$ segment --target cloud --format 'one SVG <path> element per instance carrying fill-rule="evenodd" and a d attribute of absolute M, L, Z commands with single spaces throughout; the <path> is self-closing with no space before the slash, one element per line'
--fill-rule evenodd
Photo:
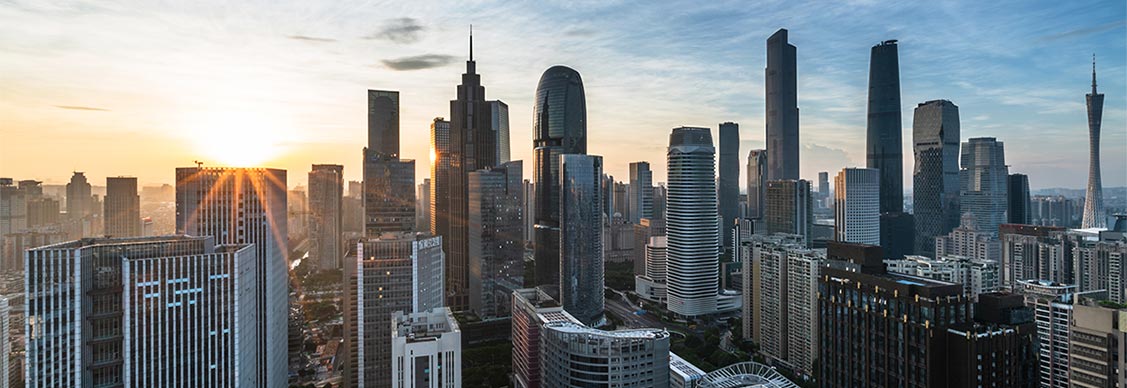
<path fill-rule="evenodd" d="M 393 70 L 400 71 L 408 71 L 435 68 L 445 66 L 452 63 L 456 60 L 456 56 L 437 54 L 425 54 L 421 55 L 384 60 L 381 61 L 385 66 Z"/>
<path fill-rule="evenodd" d="M 291 39 L 305 41 L 323 43 L 336 42 L 336 39 L 319 37 L 302 35 L 290 35 L 286 38 Z"/>
<path fill-rule="evenodd" d="M 420 40 L 422 34 L 426 28 L 417 19 L 406 17 L 402 18 L 391 19 L 388 24 L 384 26 L 377 32 L 363 38 L 366 39 L 379 39 L 386 40 L 401 44 L 405 44 L 414 43 Z"/>
<path fill-rule="evenodd" d="M 55 105 L 55 107 L 62 109 L 74 110 L 93 111 L 109 111 L 109 109 L 94 107 L 82 106 L 60 105 Z"/>
<path fill-rule="evenodd" d="M 1038 42 L 1050 42 L 1070 39 L 1113 30 L 1127 25 L 1127 20 L 1119 20 L 1100 25 L 1072 30 L 1060 33 L 1052 34 L 1043 36 L 1037 39 Z"/>

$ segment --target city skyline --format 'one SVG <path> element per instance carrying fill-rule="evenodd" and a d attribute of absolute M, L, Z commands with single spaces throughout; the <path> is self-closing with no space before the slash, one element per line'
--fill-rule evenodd
<path fill-rule="evenodd" d="M 354 155 L 364 143 L 364 94 L 367 89 L 401 90 L 402 158 L 426 161 L 429 123 L 436 116 L 446 117 L 466 50 L 467 23 L 476 22 L 478 70 L 492 97 L 510 104 L 512 159 L 531 161 L 533 85 L 543 69 L 564 62 L 583 74 L 589 90 L 590 153 L 606 155 L 606 173 L 625 179 L 629 162 L 649 161 L 654 167 L 654 182 L 665 182 L 663 132 L 677 125 L 739 122 L 742 152 L 763 146 L 763 42 L 777 28 L 787 28 L 797 49 L 802 178 L 864 164 L 865 98 L 868 47 L 887 39 L 900 40 L 902 111 L 930 99 L 949 99 L 961 107 L 963 138 L 991 136 L 1007 143 L 1012 172 L 1029 174 L 1031 188 L 1083 187 L 1087 169 L 1084 97 L 1089 85 L 1091 53 L 1099 57 L 1101 90 L 1108 90 L 1102 138 L 1104 188 L 1127 185 L 1124 96 L 1125 76 L 1124 6 L 1113 2 L 1083 5 L 970 4 L 914 5 L 867 2 L 830 7 L 818 16 L 768 8 L 760 14 L 722 3 L 686 12 L 669 3 L 632 13 L 620 3 L 578 7 L 486 3 L 455 11 L 429 5 L 344 4 L 311 9 L 285 4 L 262 10 L 241 6 L 164 9 L 145 4 L 5 5 L 0 12 L 9 23 L 0 27 L 0 44 L 9 54 L 0 66 L 13 97 L 0 102 L 0 114 L 11 120 L 3 132 L 11 147 L 0 158 L 0 175 L 64 183 L 72 170 L 86 171 L 92 182 L 119 175 L 137 176 L 140 186 L 174 182 L 172 169 L 198 159 L 208 165 L 270 166 L 301 173 L 312 163 L 344 164 L 346 180 L 357 180 L 362 169 Z M 33 156 L 43 135 L 54 138 L 58 152 L 50 160 Z M 683 28 L 705 23 L 735 26 L 700 31 Z M 646 18 L 669 17 L 669 23 L 644 28 Z M 429 164 L 416 163 L 416 182 L 427 176 Z M 718 92 L 701 99 L 698 85 L 709 85 Z M 904 153 L 910 153 L 911 135 L 903 137 Z M 910 128 L 912 119 L 903 114 L 902 127 Z M 541 24 L 562 26 L 557 29 L 532 28 Z M 912 160 L 905 160 L 904 172 L 910 175 Z M 929 15 L 906 27 L 913 16 Z M 637 23 L 617 23 L 624 16 Z"/>

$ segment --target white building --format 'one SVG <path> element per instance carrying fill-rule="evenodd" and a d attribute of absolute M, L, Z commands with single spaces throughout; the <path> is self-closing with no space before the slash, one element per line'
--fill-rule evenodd
<path fill-rule="evenodd" d="M 636 292 L 640 298 L 663 305 L 665 304 L 667 296 L 666 271 L 667 247 L 667 240 L 666 236 L 653 236 L 645 246 L 645 256 L 644 275 L 640 275 L 636 276 Z"/>
<path fill-rule="evenodd" d="M 456 388 L 461 387 L 461 331 L 449 308 L 436 308 L 430 310 L 408 314 L 397 312 L 393 314 L 391 335 L 392 371 L 392 387 L 397 388 Z"/>
<path fill-rule="evenodd" d="M 796 370 L 808 375 L 813 374 L 813 362 L 818 353 L 817 342 L 817 283 L 825 258 L 825 250 L 806 249 L 803 236 L 788 234 L 776 234 L 767 236 L 756 235 L 752 237 L 752 257 L 749 263 L 745 262 L 744 269 L 750 273 L 750 282 L 745 283 L 745 295 L 750 295 L 750 304 L 744 311 L 745 327 L 751 331 L 752 339 L 761 346 L 761 352 L 772 361 L 789 365 Z"/>
<path fill-rule="evenodd" d="M 834 236 L 836 241 L 874 245 L 880 245 L 880 171 L 876 169 L 864 168 L 844 168 L 835 177 L 835 204 L 834 208 L 835 214 Z"/>
<path fill-rule="evenodd" d="M 1026 305 L 1034 310 L 1034 320 L 1036 324 L 1040 351 L 1038 355 L 1040 387 L 1047 388 L 1063 388 L 1070 387 L 1069 378 L 1069 361 L 1070 323 L 1072 319 L 1074 299 L 1079 296 L 1076 286 L 1037 280 L 1022 280 L 1017 282 L 1019 292 L 1024 295 Z"/>
<path fill-rule="evenodd" d="M 993 234 L 984 232 L 978 229 L 976 216 L 969 212 L 962 215 L 960 226 L 956 228 L 946 236 L 936 236 L 935 241 L 935 256 L 940 257 L 952 255 L 982 260 L 990 260 L 1001 262 L 1002 256 L 1001 242 Z"/>
<path fill-rule="evenodd" d="M 264 387 L 255 371 L 262 360 L 257 350 L 260 318 L 255 314 L 258 272 L 254 245 L 214 245 L 212 237 L 168 236 L 112 239 L 85 239 L 28 250 L 27 258 L 26 320 L 25 324 L 27 359 L 25 387 L 102 386 L 146 387 L 180 385 L 198 387 Z M 76 353 L 59 349 L 108 349 L 120 350 L 96 354 L 100 358 L 75 357 Z"/>
<path fill-rule="evenodd" d="M 613 331 L 605 331 L 570 322 L 553 322 L 544 325 L 541 332 L 540 359 L 542 388 L 557 388 L 578 386 L 653 387 L 669 387 L 670 370 L 669 357 L 670 336 L 667 331 L 660 329 L 629 329 Z"/>
<path fill-rule="evenodd" d="M 673 129 L 667 151 L 668 171 L 668 188 L 666 213 L 668 250 L 667 261 L 668 309 L 675 314 L 686 317 L 694 317 L 716 313 L 719 285 L 719 228 L 716 219 L 718 212 L 715 170 L 715 150 L 709 128 L 680 127 Z"/>
<path fill-rule="evenodd" d="M 697 388 L 701 379 L 707 374 L 703 370 L 688 362 L 673 352 L 669 352 L 669 359 L 670 374 L 669 385 L 670 388 Z"/>
<path fill-rule="evenodd" d="M 960 256 L 945 256 L 935 259 L 923 256 L 908 255 L 904 258 L 885 260 L 888 272 L 892 272 L 933 279 L 963 285 L 964 293 L 973 300 L 977 300 L 977 296 L 983 293 L 1001 291 L 1000 267 L 998 261 L 977 259 Z"/>

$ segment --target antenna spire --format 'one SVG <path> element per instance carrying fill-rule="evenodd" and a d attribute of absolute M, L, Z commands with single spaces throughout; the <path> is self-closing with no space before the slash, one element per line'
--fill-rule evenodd
<path fill-rule="evenodd" d="M 1093 95 L 1097 94 L 1096 70 L 1096 58 L 1094 53 L 1093 52 L 1092 63 L 1092 93 Z"/>
<path fill-rule="evenodd" d="M 472 28 L 472 24 L 470 24 L 469 37 L 469 60 L 473 62 L 473 49 Z"/>

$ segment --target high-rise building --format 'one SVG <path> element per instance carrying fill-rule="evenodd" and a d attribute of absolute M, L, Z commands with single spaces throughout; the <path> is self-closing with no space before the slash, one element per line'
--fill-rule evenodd
<path fill-rule="evenodd" d="M 604 203 L 610 203 L 609 212 L 605 212 L 608 220 L 613 219 L 616 214 L 627 221 L 632 217 L 631 210 L 631 198 L 629 195 L 630 189 L 628 183 L 619 182 L 615 182 L 613 177 L 609 177 L 608 186 L 609 189 L 604 197 Z"/>
<path fill-rule="evenodd" d="M 809 182 L 805 180 L 781 180 L 767 182 L 765 221 L 767 234 L 782 233 L 803 235 L 809 245 L 811 238 L 811 229 L 813 222 L 813 203 L 811 195 Z"/>
<path fill-rule="evenodd" d="M 27 229 L 29 225 L 28 204 L 28 197 L 25 191 L 14 185 L 11 178 L 0 178 L 0 244 L 3 244 L 9 237 Z M 22 251 L 16 251 L 0 245 L 0 268 L 7 270 L 20 267 L 17 263 L 22 263 Z"/>
<path fill-rule="evenodd" d="M 941 333 L 945 346 L 947 369 L 943 372 L 948 378 L 945 386 L 974 387 L 1032 387 L 1038 384 L 1037 334 L 1032 311 L 1023 305 L 1022 295 L 1007 293 L 987 293 L 980 295 L 975 307 L 974 321 L 950 326 L 945 333 Z"/>
<path fill-rule="evenodd" d="M 253 244 L 256 252 L 256 319 L 259 331 L 255 352 L 260 361 L 257 370 L 242 369 L 241 373 L 256 373 L 259 386 L 273 387 L 285 385 L 288 379 L 287 350 L 287 323 L 289 308 L 288 256 L 286 215 L 287 209 L 286 170 L 264 168 L 216 168 L 189 167 L 176 169 L 176 233 L 197 236 L 214 236 L 216 244 Z"/>
<path fill-rule="evenodd" d="M 524 255 L 522 188 L 522 161 L 510 161 L 490 169 L 480 170 L 470 173 L 468 182 L 469 192 L 469 307 L 479 318 L 488 318 L 508 316 L 512 291 L 523 287 Z"/>
<path fill-rule="evenodd" d="M 760 351 L 773 363 L 786 366 L 806 376 L 813 376 L 814 361 L 818 353 L 817 328 L 818 282 L 824 261 L 824 251 L 806 249 L 803 237 L 791 234 L 776 234 L 772 235 L 755 235 L 751 237 L 752 257 L 743 263 L 743 269 L 749 273 L 749 282 L 745 282 L 744 287 L 750 303 L 744 310 L 744 319 L 751 324 L 744 327 L 754 331 L 751 337 L 761 346 Z"/>
<path fill-rule="evenodd" d="M 1104 94 L 1097 92 L 1095 64 L 1095 58 L 1093 54 L 1092 89 L 1091 93 L 1086 95 L 1089 132 L 1089 174 L 1082 220 L 1082 228 L 1093 228 L 1106 227 L 1106 216 L 1103 209 L 1103 198 L 1100 165 L 1100 133 L 1104 98 Z"/>
<path fill-rule="evenodd" d="M 535 185 L 529 179 L 524 179 L 522 187 L 523 187 L 522 200 L 524 221 L 523 234 L 526 247 L 533 241 L 535 235 L 534 231 L 535 221 Z"/>
<path fill-rule="evenodd" d="M 444 208 L 435 207 L 434 215 L 443 214 L 444 219 L 437 223 L 434 233 L 442 237 L 447 256 L 446 285 L 449 306 L 457 312 L 469 308 L 469 195 L 468 180 L 469 174 L 475 171 L 496 166 L 508 160 L 508 106 L 499 101 L 486 101 L 485 88 L 481 83 L 481 75 L 476 73 L 476 63 L 473 58 L 472 32 L 469 41 L 469 57 L 466 63 L 466 72 L 462 74 L 461 82 L 457 87 L 456 99 L 450 101 L 450 116 L 446 157 L 449 157 L 449 170 L 445 179 L 437 179 L 433 182 L 437 187 L 445 183 L 445 188 L 435 188 L 445 194 Z M 439 134 L 434 134 L 432 149 L 436 155 L 441 152 Z"/>
<path fill-rule="evenodd" d="M 84 239 L 27 250 L 26 303 L 26 387 L 87 386 L 147 387 L 181 385 L 197 387 L 285 387 L 285 342 L 282 336 L 282 382 L 264 382 L 259 370 L 270 358 L 259 352 L 260 338 L 268 336 L 259 324 L 264 317 L 256 310 L 260 268 L 255 249 L 251 244 L 216 245 L 213 237 L 166 236 L 162 237 Z"/>
<path fill-rule="evenodd" d="M 1067 232 L 1062 228 L 1026 225 L 1005 224 L 1000 228 L 998 239 L 1001 245 L 1001 258 L 1003 287 L 1018 290 L 1021 281 L 1048 281 L 1075 285 L 1073 275 L 1073 267 L 1069 262 L 1071 261 L 1072 241 L 1065 236 Z"/>
<path fill-rule="evenodd" d="M 942 343 L 949 328 L 970 321 L 971 306 L 960 285 L 904 275 L 888 273 L 882 260 L 884 255 L 879 246 L 829 242 L 827 249 L 828 266 L 819 280 L 819 375 L 822 387 L 946 387 L 948 364 Z M 883 341 L 869 340 L 882 337 Z"/>
<path fill-rule="evenodd" d="M 107 177 L 106 195 L 104 202 L 104 235 L 116 237 L 134 237 L 141 236 L 140 198 L 137 191 L 137 179 L 133 177 Z"/>
<path fill-rule="evenodd" d="M 667 240 L 666 236 L 653 236 L 645 246 L 644 274 L 635 276 L 635 291 L 640 298 L 664 305 L 667 299 Z"/>
<path fill-rule="evenodd" d="M 600 186 L 603 165 L 602 156 L 564 154 L 559 157 L 560 197 L 559 211 L 560 281 L 560 300 L 566 310 L 586 325 L 595 326 L 602 316 L 604 304 L 604 294 L 602 290 L 604 283 L 603 214 L 600 208 L 602 193 Z"/>
<path fill-rule="evenodd" d="M 972 138 L 962 144 L 960 179 L 960 208 L 962 212 L 970 212 L 976 216 L 980 230 L 993 234 L 997 233 L 998 227 L 1006 221 L 1007 197 L 1006 181 L 1008 176 L 1008 167 L 1005 163 L 1003 143 L 988 137 L 986 138 Z"/>
<path fill-rule="evenodd" d="M 731 247 L 732 237 L 731 233 L 734 223 L 739 216 L 738 200 L 740 191 L 739 184 L 740 167 L 739 162 L 739 144 L 740 140 L 738 123 L 729 122 L 720 123 L 718 132 L 719 140 L 718 208 L 722 220 L 721 232 L 723 247 Z"/>
<path fill-rule="evenodd" d="M 355 258 L 346 265 L 345 272 L 350 280 L 345 302 L 345 345 L 349 359 L 345 363 L 343 374 L 345 386 L 366 387 L 399 387 L 392 381 L 392 317 L 395 312 L 410 314 L 444 307 L 444 256 L 440 237 L 409 233 L 386 233 L 376 238 L 367 238 L 357 243 Z"/>
<path fill-rule="evenodd" d="M 1040 350 L 1038 359 L 1041 388 L 1063 388 L 1072 386 L 1069 379 L 1070 339 L 1070 325 L 1074 310 L 1073 301 L 1080 296 L 1075 285 L 1070 285 L 1040 280 L 1019 281 L 1015 290 L 1023 295 L 1026 306 L 1033 310 Z"/>
<path fill-rule="evenodd" d="M 431 223 L 431 182 L 430 178 L 424 178 L 423 182 L 417 186 L 416 195 L 416 212 L 417 216 L 416 223 L 416 231 L 429 231 Z"/>
<path fill-rule="evenodd" d="M 757 149 L 749 151 L 747 166 L 747 177 L 748 209 L 747 217 L 754 219 L 762 219 L 765 215 L 765 207 L 767 180 L 767 150 Z"/>
<path fill-rule="evenodd" d="M 1078 207 L 1075 200 L 1061 196 L 1033 196 L 1031 199 L 1031 224 L 1035 225 L 1046 226 L 1068 227 L 1079 226 L 1074 209 Z"/>
<path fill-rule="evenodd" d="M 1077 236 L 1072 252 L 1073 273 L 1076 275 L 1074 281 L 1082 291 L 1101 290 L 1107 290 L 1106 299 L 1116 303 L 1127 303 L 1127 240 L 1109 241 L 1091 241 L 1081 236 Z"/>
<path fill-rule="evenodd" d="M 346 253 L 342 251 L 343 243 L 343 165 L 323 165 L 314 164 L 308 174 L 308 197 L 310 217 L 310 240 L 312 244 L 311 251 L 314 259 L 321 269 L 340 269 Z"/>
<path fill-rule="evenodd" d="M 538 388 L 542 386 L 541 339 L 544 324 L 556 322 L 564 322 L 579 323 L 577 319 L 563 309 L 560 304 L 540 288 L 516 289 L 512 296 L 512 311 L 511 338 L 513 343 L 512 358 L 513 381 L 515 388 Z"/>
<path fill-rule="evenodd" d="M 799 179 L 799 111 L 798 107 L 796 47 L 788 42 L 788 30 L 780 29 L 768 38 L 767 46 L 765 78 L 766 100 L 766 133 L 767 165 L 766 181 Z"/>
<path fill-rule="evenodd" d="M 667 221 L 668 254 L 667 263 L 668 307 L 671 312 L 682 316 L 693 317 L 716 313 L 719 282 L 719 263 L 718 258 L 719 232 L 716 220 L 717 210 L 715 168 L 715 150 L 709 128 L 680 127 L 672 130 L 667 154 L 668 162 L 669 198 Z"/>
<path fill-rule="evenodd" d="M 395 366 L 391 368 L 393 387 L 427 387 L 458 388 L 462 386 L 462 363 L 461 332 L 458 324 L 449 308 L 438 307 L 432 309 L 411 313 L 395 311 L 391 320 L 391 362 Z"/>
<path fill-rule="evenodd" d="M 75 171 L 72 176 L 69 183 L 66 186 L 66 192 L 67 214 L 69 219 L 75 220 L 83 218 L 93 213 L 91 186 L 82 172 Z"/>
<path fill-rule="evenodd" d="M 937 258 L 922 256 L 909 255 L 901 259 L 884 259 L 888 272 L 927 278 L 950 283 L 962 284 L 965 295 L 973 301 L 978 300 L 978 295 L 985 293 L 1001 291 L 1000 266 L 999 261 L 978 259 L 961 256 L 941 256 Z"/>
<path fill-rule="evenodd" d="M 440 118 L 434 118 L 430 127 L 430 210 L 431 220 L 428 226 L 430 232 L 435 235 L 441 235 L 449 230 L 450 218 L 450 197 L 449 192 L 451 185 L 452 164 L 457 154 L 451 147 L 450 138 L 450 122 Z"/>
<path fill-rule="evenodd" d="M 1007 178 L 1007 223 L 1016 224 L 1031 224 L 1031 212 L 1030 214 L 1031 203 L 1028 176 L 1021 174 L 1010 174 Z"/>
<path fill-rule="evenodd" d="M 934 238 L 949 232 L 958 225 L 960 215 L 959 200 L 959 159 L 960 133 L 958 107 L 948 100 L 933 100 L 919 104 L 915 110 L 913 121 L 913 137 L 915 164 L 913 175 L 913 210 L 916 239 L 916 252 L 920 254 L 928 254 L 934 251 Z"/>
<path fill-rule="evenodd" d="M 670 333 L 661 329 L 627 329 L 612 331 L 605 331 L 570 322 L 553 322 L 544 324 L 541 330 L 541 343 L 540 356 L 542 383 L 544 387 L 565 387 L 581 385 L 600 386 L 628 386 L 665 387 L 669 385 L 669 355 Z"/>
<path fill-rule="evenodd" d="M 879 181 L 880 192 L 879 213 L 903 212 L 903 172 L 900 82 L 898 60 L 898 46 L 896 40 L 886 40 L 871 48 L 867 116 L 867 168 L 879 170 Z"/>
<path fill-rule="evenodd" d="M 654 236 L 665 236 L 665 220 L 653 218 L 642 218 L 638 224 L 634 226 L 634 245 L 633 249 L 634 259 L 634 271 L 635 275 L 645 275 L 645 263 L 646 245 L 650 243 L 650 238 Z"/>
<path fill-rule="evenodd" d="M 1097 300 L 1082 298 L 1073 307 L 1073 318 L 1070 323 L 1069 352 L 1069 373 L 1071 386 L 1088 388 L 1105 387 L 1123 387 L 1127 382 L 1127 340 L 1127 328 L 1121 323 L 1127 320 L 1127 309 L 1110 305 L 1101 305 Z"/>
<path fill-rule="evenodd" d="M 977 221 L 974 215 L 966 212 L 963 216 L 959 227 L 944 236 L 934 238 L 934 247 L 935 257 L 956 256 L 979 260 L 988 260 L 1002 262 L 1001 243 L 994 235 L 980 231 L 977 226 Z"/>
<path fill-rule="evenodd" d="M 823 197 L 828 197 L 831 190 L 830 184 L 829 183 L 828 172 L 818 172 L 818 193 Z"/>
<path fill-rule="evenodd" d="M 415 206 L 415 161 L 396 157 L 388 157 L 365 149 L 363 166 L 364 188 L 365 235 L 369 237 L 377 236 L 383 233 L 408 232 L 413 231 L 416 223 Z"/>
<path fill-rule="evenodd" d="M 542 74 L 537 87 L 533 121 L 533 142 L 535 161 L 533 174 L 535 187 L 535 234 L 534 239 L 535 285 L 557 286 L 560 282 L 560 208 L 560 156 L 564 154 L 585 154 L 587 149 L 585 97 L 582 80 L 578 72 L 565 66 L 553 66 Z"/>
<path fill-rule="evenodd" d="M 653 190 L 652 173 L 648 162 L 634 162 L 629 165 L 629 187 L 630 222 L 634 224 L 638 224 L 642 218 L 653 218 Z"/>
<path fill-rule="evenodd" d="M 400 157 L 400 99 L 398 91 L 368 90 L 368 146 L 369 152 L 380 157 L 393 159 Z"/>
<path fill-rule="evenodd" d="M 4 354 L 0 358 L 0 387 L 5 388 L 10 388 L 12 385 L 12 375 L 17 375 L 21 372 L 13 370 L 11 363 L 12 355 L 11 320 L 10 317 L 11 312 L 9 298 L 0 295 L 0 354 Z"/>
<path fill-rule="evenodd" d="M 880 194 L 883 190 L 880 171 L 872 168 L 844 168 L 835 177 L 835 219 L 835 241 L 874 245 L 879 245 L 881 236 L 880 213 Z"/>

